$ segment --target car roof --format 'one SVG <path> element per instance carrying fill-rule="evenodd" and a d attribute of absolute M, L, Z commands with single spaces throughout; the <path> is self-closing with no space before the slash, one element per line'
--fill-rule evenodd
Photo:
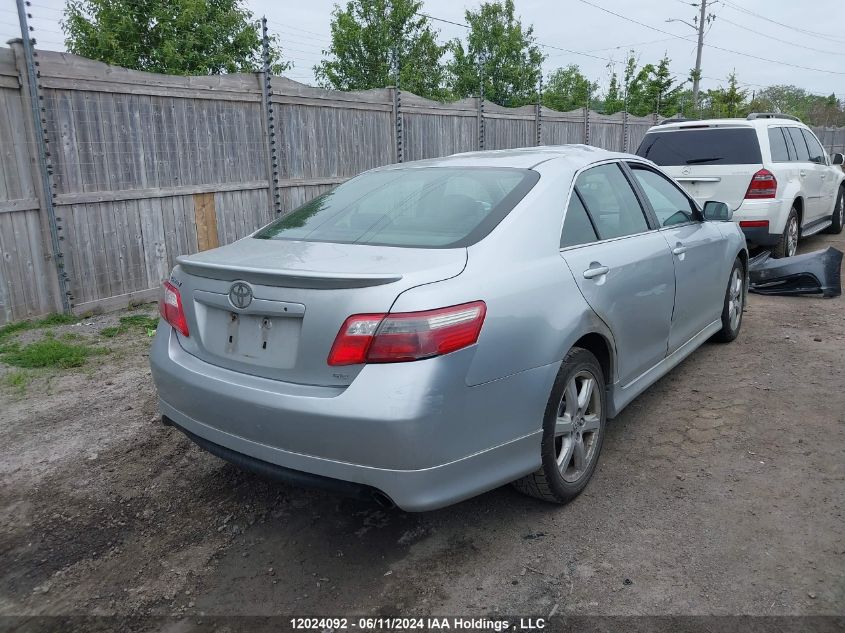
<path fill-rule="evenodd" d="M 744 118 L 726 118 L 697 120 L 677 121 L 663 124 L 659 124 L 650 128 L 648 132 L 675 131 L 686 129 L 700 129 L 704 127 L 741 128 L 750 128 L 755 129 L 759 127 L 767 128 L 772 125 L 786 125 L 798 127 L 806 127 L 802 122 L 786 118 L 767 117 L 748 120 Z"/>
<path fill-rule="evenodd" d="M 613 159 L 641 159 L 631 154 L 613 152 L 584 144 L 573 144 L 571 145 L 539 146 L 497 150 L 486 150 L 461 153 L 443 157 L 388 165 L 379 169 L 395 169 L 413 167 L 501 167 L 529 169 L 546 162 L 551 161 L 571 163 L 571 167 L 578 168 L 591 163 Z"/>

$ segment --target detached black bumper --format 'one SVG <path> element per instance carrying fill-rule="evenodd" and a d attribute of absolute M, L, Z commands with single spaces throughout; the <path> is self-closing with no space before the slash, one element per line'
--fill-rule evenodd
<path fill-rule="evenodd" d="M 835 297 L 841 295 L 841 267 L 844 253 L 830 246 L 826 249 L 786 258 L 772 259 L 767 251 L 749 260 L 749 290 L 759 294 L 782 295 L 821 295 L 825 297 Z"/>

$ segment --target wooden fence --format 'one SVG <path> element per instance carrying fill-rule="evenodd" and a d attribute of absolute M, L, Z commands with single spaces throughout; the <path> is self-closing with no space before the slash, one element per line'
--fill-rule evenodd
<path fill-rule="evenodd" d="M 272 219 L 271 184 L 275 178 L 285 212 L 366 169 L 402 160 L 414 160 L 478 149 L 497 149 L 541 144 L 588 143 L 614 150 L 635 149 L 655 117 L 605 116 L 583 109 L 563 113 L 537 107 L 505 108 L 486 102 L 474 98 L 443 104 L 388 88 L 349 93 L 317 89 L 274 76 L 270 98 L 274 109 L 278 174 L 271 169 L 269 134 L 259 75 L 180 77 L 150 74 L 113 67 L 72 55 L 38 51 L 44 126 L 53 170 L 45 189 L 37 167 L 38 154 L 22 52 L 15 43 L 0 52 L 0 323 L 44 314 L 61 308 L 44 196 L 51 188 L 75 312 L 106 309 L 155 298 L 177 255 L 203 250 L 241 238 Z M 819 133 L 830 149 L 845 150 L 845 130 Z"/>

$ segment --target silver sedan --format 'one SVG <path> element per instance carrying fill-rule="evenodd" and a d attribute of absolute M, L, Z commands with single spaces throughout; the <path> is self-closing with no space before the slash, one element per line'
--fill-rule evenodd
<path fill-rule="evenodd" d="M 709 338 L 731 342 L 740 330 L 746 290 L 747 253 L 744 238 L 724 204 L 709 201 L 702 211 L 677 184 L 646 160 L 582 145 L 471 153 L 380 168 L 359 175 L 234 244 L 180 258 L 162 292 L 162 317 L 150 358 L 163 418 L 210 452 L 252 470 L 296 484 L 322 487 L 417 511 L 442 507 L 510 482 L 522 491 L 550 502 L 567 503 L 584 489 L 596 468 L 607 420 Z"/>

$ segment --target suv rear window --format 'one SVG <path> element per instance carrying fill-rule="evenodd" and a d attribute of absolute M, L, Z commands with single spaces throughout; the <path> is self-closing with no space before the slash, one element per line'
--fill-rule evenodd
<path fill-rule="evenodd" d="M 682 128 L 678 130 L 654 131 L 647 133 L 636 153 L 662 166 L 695 165 L 724 165 L 757 164 L 762 163 L 761 153 L 756 132 L 753 128 Z"/>
<path fill-rule="evenodd" d="M 539 174 L 529 169 L 432 167 L 428 168 L 399 168 L 365 173 L 306 203 L 297 209 L 273 222 L 254 235 L 257 239 L 275 239 L 423 248 L 453 248 L 467 246 L 485 237 L 513 208 L 537 182 Z"/>

